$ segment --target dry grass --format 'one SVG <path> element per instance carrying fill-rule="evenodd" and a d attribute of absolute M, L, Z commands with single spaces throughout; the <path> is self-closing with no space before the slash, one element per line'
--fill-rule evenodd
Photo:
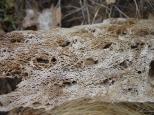
<path fill-rule="evenodd" d="M 72 112 L 75 115 L 152 115 L 153 113 L 154 108 L 152 103 L 129 103 L 125 102 L 117 103 L 108 103 L 97 101 L 86 99 L 80 99 L 82 100 L 77 100 L 66 103 L 52 110 L 53 115 L 72 115 Z"/>
<path fill-rule="evenodd" d="M 68 23 L 73 23 L 77 21 L 78 23 L 76 24 L 90 24 L 102 22 L 104 19 L 109 18 L 115 18 L 119 17 L 128 18 L 148 18 L 148 16 L 150 13 L 154 13 L 154 1 L 152 0 L 124 0 L 126 1 L 120 0 L 116 0 L 115 4 L 113 0 L 112 0 L 110 4 L 109 5 L 108 0 L 79 0 L 75 3 L 71 2 L 66 5 L 62 6 L 62 8 L 66 10 L 62 19 Z"/>
<path fill-rule="evenodd" d="M 148 18 L 150 14 L 154 14 L 154 0 L 118 0 L 114 3 L 115 0 L 1 0 L 0 3 L 0 26 L 2 26 L 2 30 L 6 31 L 6 32 L 14 30 L 21 30 L 22 28 L 22 22 L 25 15 L 25 9 L 30 8 L 32 8 L 41 11 L 45 8 L 51 7 L 51 4 L 55 4 L 54 5 L 59 7 L 62 11 L 63 16 L 62 17 L 62 27 L 69 27 L 77 25 L 91 24 L 98 23 L 102 22 L 104 19 L 109 18 L 115 18 L 119 17 L 128 18 Z"/>

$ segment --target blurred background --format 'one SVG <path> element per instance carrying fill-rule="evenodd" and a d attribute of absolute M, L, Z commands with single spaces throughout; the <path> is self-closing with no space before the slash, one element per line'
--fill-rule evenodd
<path fill-rule="evenodd" d="M 127 18 L 148 19 L 154 19 L 154 0 L 0 0 L 0 33 L 11 32 L 9 31 L 18 30 L 50 30 L 51 28 L 58 27 L 62 27 L 67 28 L 78 25 L 92 24 L 97 23 L 101 23 L 104 19 L 109 18 Z"/>

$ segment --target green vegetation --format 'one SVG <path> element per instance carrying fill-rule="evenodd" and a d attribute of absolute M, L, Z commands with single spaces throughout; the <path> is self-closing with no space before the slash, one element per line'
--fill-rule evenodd
<path fill-rule="evenodd" d="M 20 29 L 21 21 L 23 18 L 23 14 L 22 10 L 19 10 L 19 5 L 23 5 L 21 4 L 17 4 L 17 0 L 0 0 L 0 23 L 3 30 L 7 32 L 14 30 Z"/>
<path fill-rule="evenodd" d="M 13 14 L 14 14 L 14 5 L 15 7 L 14 2 L 15 4 L 14 0 L 1 0 L 0 3 L 0 19 L 2 26 L 4 30 L 8 29 L 8 31 L 10 31 L 16 29 L 16 21 L 15 23 L 16 20 Z"/>

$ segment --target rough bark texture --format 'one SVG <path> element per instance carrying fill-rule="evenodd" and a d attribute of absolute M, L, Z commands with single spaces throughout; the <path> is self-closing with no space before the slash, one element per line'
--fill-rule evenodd
<path fill-rule="evenodd" d="M 56 106 L 75 99 L 83 98 L 90 98 L 110 102 L 119 102 L 123 101 L 132 102 L 154 102 L 154 21 L 150 20 L 118 19 L 109 19 L 100 24 L 94 25 L 80 26 L 68 29 L 61 29 L 57 28 L 50 31 L 15 31 L 4 35 L 0 37 L 0 82 L 2 82 L 0 85 L 0 111 L 8 111 L 15 108 L 23 106 L 24 107 L 32 107 L 36 109 L 40 108 L 51 109 Z"/>

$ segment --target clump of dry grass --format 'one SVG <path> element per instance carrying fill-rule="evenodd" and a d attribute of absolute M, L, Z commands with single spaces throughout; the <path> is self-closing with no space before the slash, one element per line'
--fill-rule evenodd
<path fill-rule="evenodd" d="M 70 22 L 70 26 L 72 26 L 71 24 L 79 25 L 82 24 L 90 24 L 102 22 L 104 19 L 109 18 L 115 18 L 119 17 L 128 18 L 148 18 L 148 16 L 151 12 L 152 13 L 154 14 L 154 1 L 152 0 L 79 0 L 77 1 L 67 0 L 65 1 L 70 1 L 66 4 L 61 4 L 64 5 L 63 7 L 62 5 L 63 16 L 64 14 L 63 19 L 64 25 L 69 26 L 69 24 L 65 24 Z"/>
<path fill-rule="evenodd" d="M 72 112 L 75 115 L 150 115 L 152 114 L 154 109 L 153 104 L 154 103 L 132 103 L 128 102 L 114 103 L 110 103 L 102 102 L 94 100 L 88 99 L 81 99 L 77 100 L 71 101 L 60 106 L 55 108 L 52 110 L 50 111 L 54 114 L 52 115 L 72 115 Z"/>
<path fill-rule="evenodd" d="M 43 9 L 51 7 L 51 5 L 58 6 L 56 7 L 61 8 L 63 16 L 62 17 L 62 27 L 71 27 L 77 25 L 88 24 L 99 23 L 103 21 L 104 19 L 109 18 L 116 18 L 120 17 L 127 18 L 148 18 L 150 14 L 154 14 L 154 0 L 1 0 L 0 3 L 0 25 L 2 29 L 3 30 L 7 32 L 9 31 L 16 30 L 21 30 L 22 28 L 22 22 L 24 17 L 26 13 L 26 9 L 28 9 L 32 8 L 38 10 L 40 13 Z"/>

